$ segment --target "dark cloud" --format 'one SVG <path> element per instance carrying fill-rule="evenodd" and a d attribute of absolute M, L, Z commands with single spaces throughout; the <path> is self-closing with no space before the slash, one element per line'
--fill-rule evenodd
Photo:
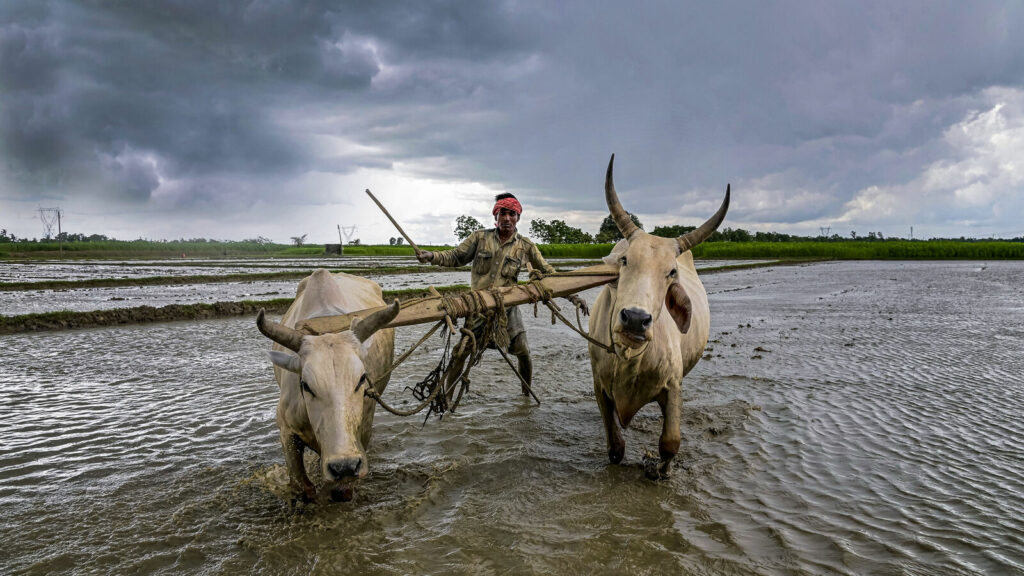
<path fill-rule="evenodd" d="M 684 216 L 715 206 L 727 181 L 737 193 L 731 216 L 742 222 L 797 226 L 847 215 L 846 203 L 873 185 L 903 195 L 916 193 L 909 184 L 954 152 L 944 134 L 974 111 L 995 107 L 991 87 L 1019 90 L 1024 79 L 1024 5 L 1017 2 L 942 3 L 920 2 L 795 3 L 692 2 L 645 6 L 616 2 L 293 2 L 261 0 L 231 2 L 139 0 L 131 2 L 12 0 L 0 5 L 0 180 L 6 200 L 74 196 L 186 212 L 273 198 L 293 188 L 313 203 L 321 198 L 296 184 L 315 172 L 349 176 L 361 170 L 399 170 L 412 177 L 455 182 L 480 182 L 535 197 L 540 210 L 602 212 L 602 174 L 609 154 L 618 153 L 617 177 L 624 202 L 635 212 Z"/>

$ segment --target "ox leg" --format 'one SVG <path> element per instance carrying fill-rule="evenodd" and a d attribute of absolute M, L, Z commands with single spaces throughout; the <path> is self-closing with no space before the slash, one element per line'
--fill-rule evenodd
<path fill-rule="evenodd" d="M 290 481 L 290 489 L 307 501 L 312 500 L 315 496 L 315 488 L 306 473 L 303 458 L 305 444 L 297 435 L 281 431 L 281 440 L 287 469 Z"/>
<path fill-rule="evenodd" d="M 660 474 L 664 476 L 669 474 L 671 467 L 671 462 L 678 452 L 681 440 L 680 416 L 681 404 L 681 390 L 677 387 L 664 389 L 658 396 L 657 400 L 663 415 L 663 428 L 659 442 L 659 454 L 661 459 Z"/>
<path fill-rule="evenodd" d="M 595 385 L 595 394 L 605 426 L 606 437 L 609 459 L 612 464 L 619 464 L 622 460 L 624 456 L 625 444 L 618 421 L 617 413 L 615 407 L 614 401 L 605 394 L 604 391 L 599 389 Z"/>

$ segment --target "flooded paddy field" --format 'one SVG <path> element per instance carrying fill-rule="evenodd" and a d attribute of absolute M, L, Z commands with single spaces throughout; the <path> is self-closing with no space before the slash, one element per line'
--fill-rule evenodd
<path fill-rule="evenodd" d="M 299 280 L 246 280 L 248 281 L 166 285 L 132 286 L 101 288 L 54 289 L 11 291 L 0 291 L 0 315 L 12 316 L 22 314 L 49 312 L 63 310 L 80 311 L 106 310 L 147 305 L 157 307 L 172 304 L 189 304 L 247 300 L 265 300 L 277 298 L 290 298 L 294 296 Z M 397 290 L 411 288 L 460 284 L 469 285 L 471 273 L 467 270 L 427 272 L 412 274 L 366 274 L 385 290 Z"/>
<path fill-rule="evenodd" d="M 291 269 L 304 270 L 325 267 L 333 269 L 342 268 L 374 268 L 388 266 L 418 265 L 413 257 L 359 257 L 286 258 L 192 259 L 118 260 L 114 259 L 92 260 L 69 259 L 65 260 L 10 260 L 0 263 L 0 282 L 25 282 L 59 280 L 85 280 L 99 278 L 136 278 L 160 276 L 226 275 L 230 274 L 271 272 Z"/>
<path fill-rule="evenodd" d="M 200 282 L 185 284 L 151 285 L 15 290 L 0 290 L 0 315 L 7 316 L 68 310 L 77 312 L 126 308 L 146 305 L 157 307 L 173 304 L 190 304 L 248 300 L 261 300 L 293 297 L 299 280 L 272 280 L 255 279 L 227 282 Z M 299 271 L 312 270 L 318 267 L 336 268 L 366 268 L 365 276 L 374 280 L 385 290 L 397 290 L 429 286 L 470 285 L 470 268 L 456 270 L 420 265 L 412 259 L 353 257 L 313 260 L 295 260 L 289 266 Z M 82 280 L 106 278 L 144 278 L 154 276 L 180 276 L 255 273 L 259 270 L 252 267 L 232 269 L 219 267 L 187 266 L 162 268 L 159 262 L 136 263 L 126 262 L 106 262 L 98 266 L 91 262 L 66 263 L 70 277 Z M 48 277 L 52 263 L 18 264 L 14 266 L 35 266 L 16 273 L 9 271 L 7 262 L 0 264 L 0 278 L 19 274 L 39 282 L 47 280 L 67 279 L 60 276 Z M 414 273 L 377 274 L 371 271 L 376 268 L 393 268 L 399 266 L 421 266 L 425 271 Z M 697 263 L 698 268 L 748 264 L 756 261 L 705 260 Z M 554 258 L 551 265 L 564 269 L 578 268 L 578 260 L 569 265 Z M 362 260 L 362 264 L 356 267 L 352 262 Z"/>
<path fill-rule="evenodd" d="M 151 260 L 10 260 L 0 261 L 0 283 L 21 282 L 41 282 L 57 280 L 85 280 L 115 278 L 125 278 L 207 276 L 239 274 L 255 274 L 291 270 L 312 270 L 317 268 L 340 269 L 369 269 L 389 267 L 428 266 L 419 264 L 414 257 L 392 256 L 353 256 L 347 257 L 297 258 L 197 259 Z M 549 263 L 560 269 L 570 269 L 591 263 L 577 259 L 549 258 Z M 697 267 L 711 267 L 734 264 L 757 262 L 757 260 L 709 260 L 697 260 Z"/>
<path fill-rule="evenodd" d="M 273 416 L 278 393 L 265 352 L 270 347 L 247 318 L 3 336 L 0 392 L 0 574 L 122 573 L 387 574 L 425 573 L 1024 574 L 1024 423 L 1024 262 L 841 262 L 723 272 L 704 276 L 712 311 L 712 340 L 705 358 L 684 381 L 683 444 L 670 479 L 648 482 L 639 465 L 644 450 L 656 447 L 661 420 L 653 404 L 642 411 L 627 432 L 625 466 L 608 466 L 584 342 L 544 314 L 525 314 L 542 406 L 519 397 L 517 381 L 494 352 L 472 373 L 472 386 L 459 411 L 442 419 L 398 418 L 378 409 L 369 472 L 352 502 L 292 505 L 283 491 L 286 476 Z M 436 337 L 397 371 L 384 397 L 395 401 L 436 362 L 442 344 Z M 416 341 L 427 326 L 398 329 L 399 351 Z M 598 289 L 583 293 L 592 303 Z"/>

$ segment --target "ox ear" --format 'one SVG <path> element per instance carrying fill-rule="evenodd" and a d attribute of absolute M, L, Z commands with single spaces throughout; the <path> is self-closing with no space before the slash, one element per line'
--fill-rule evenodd
<path fill-rule="evenodd" d="M 267 354 L 273 364 L 283 369 L 297 374 L 301 374 L 302 366 L 301 359 L 297 354 L 279 351 L 269 351 Z"/>
<path fill-rule="evenodd" d="M 691 301 L 685 289 L 678 282 L 672 282 L 669 287 L 665 299 L 665 304 L 679 331 L 684 334 L 688 332 L 692 316 L 692 306 Z"/>

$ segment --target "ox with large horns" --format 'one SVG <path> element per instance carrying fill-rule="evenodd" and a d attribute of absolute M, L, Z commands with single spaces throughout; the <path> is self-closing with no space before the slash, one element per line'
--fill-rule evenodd
<path fill-rule="evenodd" d="M 371 436 L 375 402 L 364 395 L 363 386 L 374 386 L 379 395 L 387 385 L 394 352 L 394 330 L 383 328 L 399 313 L 399 303 L 354 322 L 350 330 L 335 334 L 309 335 L 294 328 L 298 323 L 309 318 L 342 314 L 384 305 L 380 287 L 370 280 L 341 273 L 334 275 L 320 268 L 300 283 L 296 297 L 280 323 L 268 321 L 261 310 L 257 319 L 258 330 L 276 343 L 270 356 L 281 392 L 276 417 L 292 490 L 308 499 L 315 497 L 315 489 L 304 468 L 303 453 L 307 447 L 319 454 L 325 488 L 334 500 L 349 500 L 352 496 L 352 481 L 366 476 L 369 471 L 366 450 Z"/>
<path fill-rule="evenodd" d="M 708 238 L 722 222 L 728 209 L 730 192 L 728 187 L 722 204 L 716 214 L 696 229 L 675 239 L 655 237 L 638 228 L 620 203 L 613 182 L 613 154 L 607 169 L 605 188 L 606 203 L 623 238 L 604 261 L 619 268 L 619 277 L 615 285 L 604 286 L 593 307 L 590 324 L 590 338 L 610 343 L 613 352 L 590 343 L 589 349 L 596 397 L 605 425 L 609 460 L 618 464 L 624 456 L 625 443 L 619 426 L 627 427 L 639 409 L 651 402 L 658 402 L 663 416 L 663 427 L 659 441 L 660 473 L 666 474 L 679 448 L 681 438 L 680 419 L 682 379 L 700 359 L 707 342 L 710 328 L 710 315 L 706 292 L 697 274 L 690 249 Z"/>

